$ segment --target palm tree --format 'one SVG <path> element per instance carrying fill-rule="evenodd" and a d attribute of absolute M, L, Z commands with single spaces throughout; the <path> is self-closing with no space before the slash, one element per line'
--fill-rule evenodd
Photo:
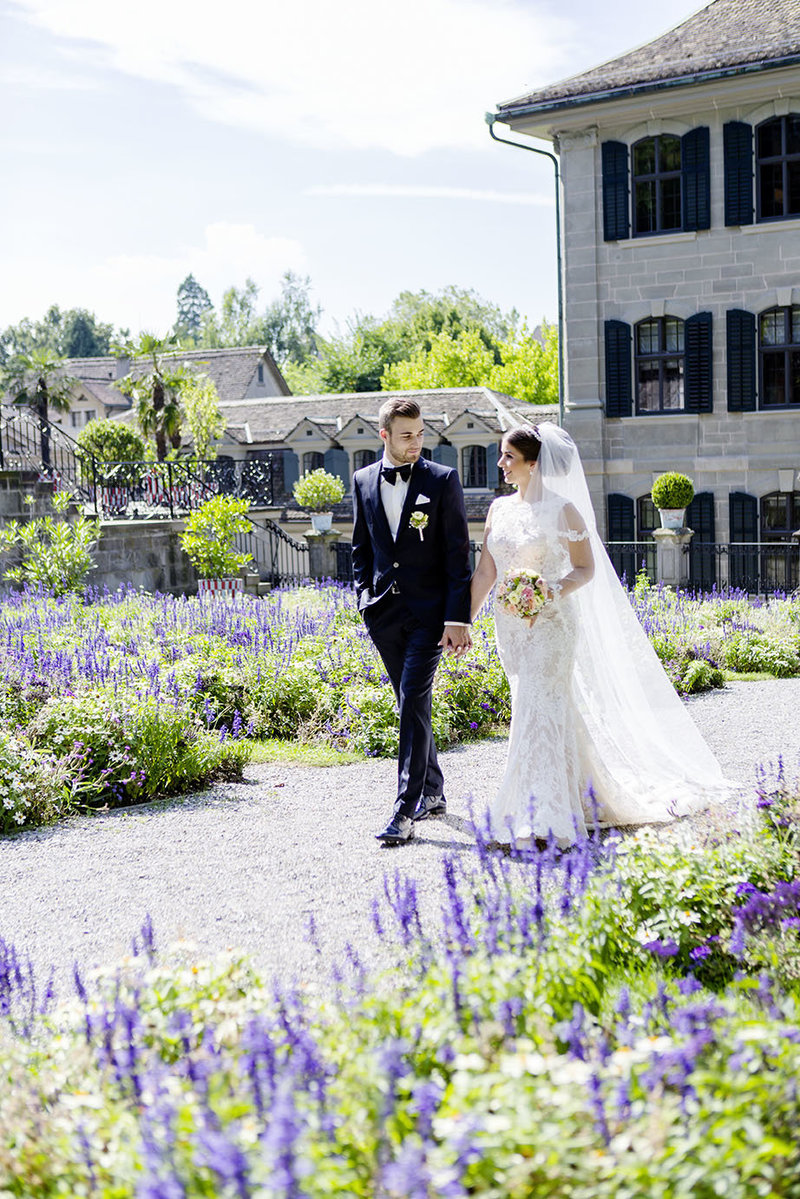
<path fill-rule="evenodd" d="M 162 358 L 176 342 L 175 337 L 159 338 L 143 331 L 136 342 L 127 344 L 120 349 L 122 353 L 135 359 L 148 360 L 152 367 L 145 375 L 133 370 L 118 383 L 119 388 L 134 401 L 136 408 L 137 420 L 143 435 L 154 437 L 157 461 L 165 461 L 168 450 L 168 441 L 176 451 L 181 445 L 181 420 L 180 395 L 182 387 L 190 376 L 183 366 L 165 370 Z"/>
<path fill-rule="evenodd" d="M 14 404 L 29 406 L 40 419 L 42 464 L 50 466 L 49 409 L 53 409 L 59 412 L 67 412 L 70 408 L 75 388 L 79 385 L 79 381 L 64 371 L 64 359 L 48 349 L 34 349 L 27 353 L 21 353 L 14 356 L 3 369 L 0 378 L 0 388 L 9 395 Z"/>

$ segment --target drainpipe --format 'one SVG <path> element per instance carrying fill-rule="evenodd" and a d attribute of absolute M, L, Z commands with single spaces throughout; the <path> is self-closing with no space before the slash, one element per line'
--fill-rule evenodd
<path fill-rule="evenodd" d="M 554 167 L 556 222 L 557 278 L 558 324 L 558 385 L 559 425 L 563 426 L 564 416 L 564 399 L 563 326 L 564 322 L 563 308 L 562 261 L 560 200 L 560 178 L 558 158 L 554 154 L 530 145 L 520 143 L 498 136 L 493 129 L 498 117 L 494 114 L 486 112 L 485 117 L 491 137 L 497 141 L 522 150 L 530 151 L 550 159 Z"/>

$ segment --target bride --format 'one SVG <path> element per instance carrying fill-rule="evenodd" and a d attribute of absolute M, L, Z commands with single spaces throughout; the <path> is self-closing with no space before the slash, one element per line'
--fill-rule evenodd
<path fill-rule="evenodd" d="M 505 774 L 490 807 L 491 834 L 498 842 L 522 844 L 552 834 L 562 848 L 586 833 L 587 824 L 633 825 L 665 822 L 730 794 L 719 766 L 675 692 L 630 605 L 598 535 L 586 481 L 575 444 L 566 432 L 551 423 L 511 430 L 503 438 L 499 463 L 506 481 L 517 486 L 516 495 L 495 499 L 487 516 L 482 555 L 472 581 L 472 619 L 498 580 L 495 614 L 497 649 L 510 682 L 512 717 Z M 502 603 L 502 596 L 520 571 L 538 581 L 534 615 Z"/>

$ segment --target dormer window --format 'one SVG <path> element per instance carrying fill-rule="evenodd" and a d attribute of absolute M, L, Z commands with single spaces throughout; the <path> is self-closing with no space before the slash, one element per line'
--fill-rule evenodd
<path fill-rule="evenodd" d="M 259 384 L 264 384 L 264 369 L 263 364 L 259 364 L 257 368 L 257 380 Z"/>

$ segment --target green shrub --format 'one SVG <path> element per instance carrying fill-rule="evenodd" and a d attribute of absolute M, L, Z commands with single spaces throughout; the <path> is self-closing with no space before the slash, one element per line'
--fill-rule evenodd
<path fill-rule="evenodd" d="M 680 690 L 683 694 L 690 694 L 699 692 L 724 685 L 724 677 L 721 670 L 704 659 L 695 659 L 687 664 L 682 676 Z"/>
<path fill-rule="evenodd" d="M 300 476 L 293 486 L 294 497 L 299 505 L 308 511 L 317 512 L 327 511 L 335 504 L 341 501 L 345 493 L 345 485 L 339 477 L 328 472 L 321 467 Z"/>
<path fill-rule="evenodd" d="M 201 578 L 220 578 L 233 576 L 253 558 L 250 553 L 237 553 L 235 549 L 236 536 L 249 532 L 251 526 L 246 517 L 250 501 L 220 494 L 207 501 L 187 517 L 185 532 L 181 536 L 181 546 Z"/>
<path fill-rule="evenodd" d="M 794 646 L 776 641 L 760 633 L 735 632 L 726 640 L 723 651 L 723 663 L 730 669 L 741 673 L 756 672 L 765 672 L 778 677 L 791 677 L 800 673 L 800 658 Z"/>
<path fill-rule="evenodd" d="M 651 490 L 652 503 L 659 509 L 684 509 L 690 504 L 694 496 L 694 488 L 692 480 L 686 475 L 676 472 L 667 472 L 660 475 L 653 483 Z"/>
<path fill-rule="evenodd" d="M 69 805 L 65 766 L 51 754 L 35 750 L 25 738 L 0 730 L 0 834 L 7 834 L 26 826 L 35 826 L 49 823 L 66 813 Z"/>
<path fill-rule="evenodd" d="M 61 756 L 71 755 L 74 768 L 70 782 L 74 802 L 89 806 L 120 806 L 143 801 L 197 786 L 214 779 L 239 778 L 249 753 L 246 743 L 230 740 L 221 742 L 218 736 L 204 730 L 192 713 L 150 697 L 126 705 L 102 693 L 91 696 L 67 696 L 49 699 L 32 723 L 30 733 L 35 744 Z"/>
<path fill-rule="evenodd" d="M 0 529 L 0 554 L 20 555 L 20 564 L 6 568 L 4 577 L 14 582 L 32 584 L 52 592 L 56 596 L 79 590 L 83 585 L 89 572 L 95 565 L 92 555 L 100 536 L 99 522 L 81 516 L 70 522 L 67 514 L 73 499 L 68 492 L 57 492 L 52 501 L 55 514 L 35 518 L 25 522 L 9 521 L 4 529 Z"/>

